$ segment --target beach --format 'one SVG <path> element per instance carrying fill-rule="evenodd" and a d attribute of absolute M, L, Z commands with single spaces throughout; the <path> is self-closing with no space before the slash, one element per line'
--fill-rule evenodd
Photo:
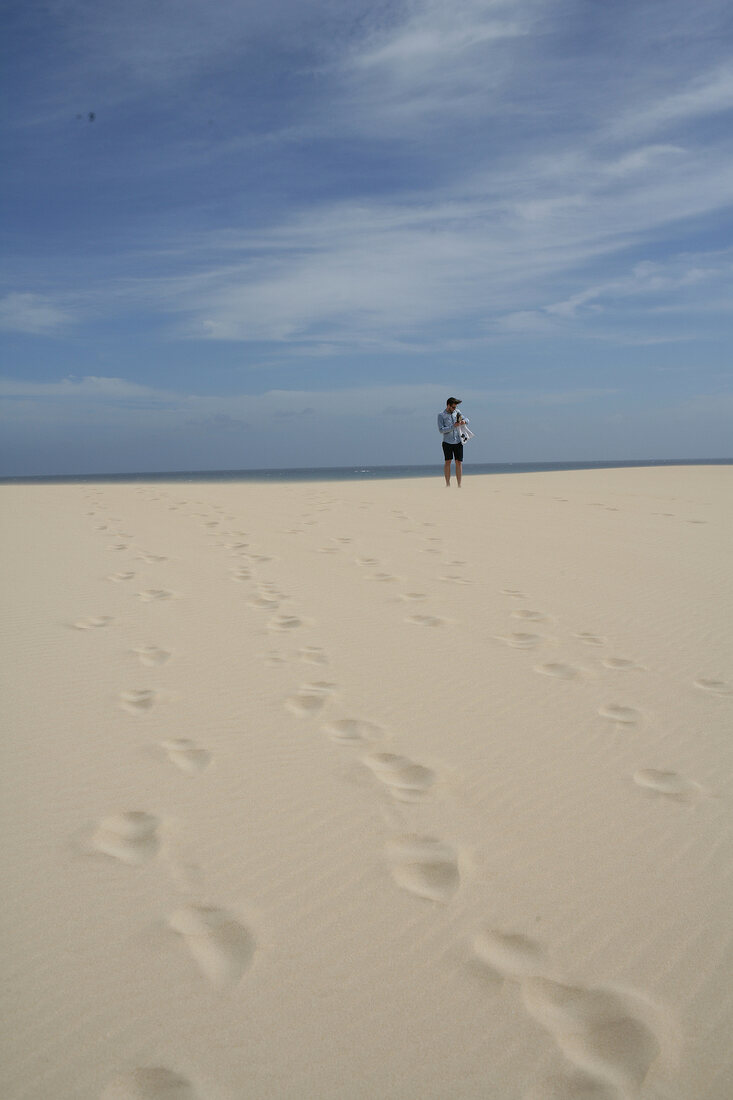
<path fill-rule="evenodd" d="M 157 482 L 3 486 L 4 606 L 4 1049 L 0 1094 L 7 1100 L 508 1100 L 723 1100 L 733 1094 L 733 582 L 733 466 L 703 466 L 465 476 L 461 490 L 428 479 L 257 484 Z"/>

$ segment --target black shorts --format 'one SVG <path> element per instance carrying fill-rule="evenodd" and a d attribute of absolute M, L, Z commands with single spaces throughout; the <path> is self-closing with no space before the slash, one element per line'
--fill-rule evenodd
<path fill-rule="evenodd" d="M 442 442 L 442 446 L 446 462 L 454 459 L 461 462 L 463 461 L 463 443 L 452 443 Z"/>

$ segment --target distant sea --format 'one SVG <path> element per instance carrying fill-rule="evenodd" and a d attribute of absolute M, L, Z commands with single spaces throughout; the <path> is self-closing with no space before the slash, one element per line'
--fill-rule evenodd
<path fill-rule="evenodd" d="M 157 471 L 128 473 L 0 477 L 0 484 L 38 483 L 111 483 L 161 481 L 171 481 L 185 483 L 212 482 L 258 482 L 343 481 L 442 477 L 442 462 L 427 465 L 369 466 L 192 471 Z M 464 476 L 490 474 L 497 475 L 518 473 L 644 467 L 725 465 L 733 465 L 733 458 L 686 460 L 677 459 L 657 460 L 510 463 L 467 463 L 464 467 Z"/>

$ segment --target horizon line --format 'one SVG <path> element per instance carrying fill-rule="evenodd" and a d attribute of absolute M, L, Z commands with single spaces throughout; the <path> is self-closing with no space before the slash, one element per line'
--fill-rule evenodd
<path fill-rule="evenodd" d="M 426 471 L 417 476 L 428 476 L 427 471 L 442 473 L 442 465 L 438 463 L 373 465 L 356 463 L 343 466 L 297 467 L 282 467 L 149 471 L 126 471 L 99 473 L 25 474 L 0 476 L 0 484 L 94 481 L 157 480 L 195 478 L 199 480 L 235 479 L 254 480 L 290 474 L 301 480 L 328 480 L 328 474 L 349 473 L 356 481 L 360 474 L 385 477 L 394 476 L 385 471 Z M 687 465 L 733 465 L 733 456 L 689 459 L 673 458 L 661 459 L 551 460 L 481 463 L 467 465 L 463 472 L 470 476 L 471 471 L 483 473 L 508 473 L 513 471 L 538 472 L 566 469 L 618 468 Z"/>

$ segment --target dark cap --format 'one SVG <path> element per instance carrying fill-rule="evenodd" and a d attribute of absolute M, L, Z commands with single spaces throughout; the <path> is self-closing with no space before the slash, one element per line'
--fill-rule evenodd
<path fill-rule="evenodd" d="M 456 405 L 461 403 L 461 399 L 460 399 L 453 397 L 449 397 L 446 402 L 446 405 L 451 404 L 456 404 Z"/>

